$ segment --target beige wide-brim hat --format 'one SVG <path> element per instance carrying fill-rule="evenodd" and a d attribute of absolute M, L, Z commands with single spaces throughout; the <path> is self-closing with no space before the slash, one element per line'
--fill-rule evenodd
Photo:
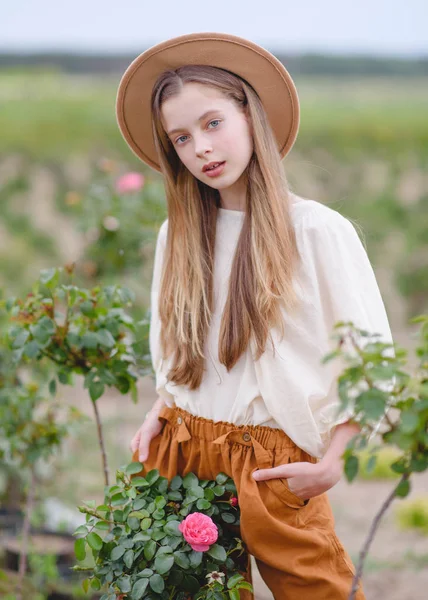
<path fill-rule="evenodd" d="M 152 132 L 151 101 L 152 88 L 159 75 L 166 70 L 172 70 L 185 65 L 209 65 L 225 69 L 238 75 L 245 80 L 255 89 L 263 104 L 277 141 L 280 157 L 284 158 L 291 148 L 297 136 L 299 126 L 300 110 L 298 95 L 293 81 L 288 72 L 280 61 L 264 48 L 246 39 L 225 33 L 209 33 L 203 32 L 184 35 L 167 40 L 150 48 L 137 57 L 126 70 L 120 81 L 116 102 L 116 116 L 121 133 L 132 150 L 139 158 L 157 171 L 161 170 Z"/>

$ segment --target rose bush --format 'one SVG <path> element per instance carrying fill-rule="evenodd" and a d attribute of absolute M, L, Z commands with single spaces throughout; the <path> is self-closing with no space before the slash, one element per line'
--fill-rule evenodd
<path fill-rule="evenodd" d="M 75 571 L 90 571 L 90 576 L 83 583 L 85 590 L 92 589 L 105 591 L 101 600 L 115 600 L 119 597 L 134 600 L 146 599 L 240 600 L 240 589 L 252 591 L 251 583 L 245 580 L 250 557 L 237 534 L 239 530 L 240 515 L 234 482 L 225 473 L 219 473 L 215 480 L 201 480 L 193 473 L 174 477 L 170 482 L 155 469 L 148 472 L 145 477 L 138 476 L 143 466 L 139 463 L 132 463 L 116 473 L 116 484 L 106 489 L 104 504 L 97 506 L 92 502 L 78 508 L 86 517 L 86 523 L 76 530 L 75 552 L 78 561 L 85 561 L 89 549 L 96 564 L 90 567 L 76 565 Z"/>

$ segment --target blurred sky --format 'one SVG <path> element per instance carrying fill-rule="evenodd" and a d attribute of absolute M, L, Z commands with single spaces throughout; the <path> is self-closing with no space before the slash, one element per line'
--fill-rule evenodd
<path fill-rule="evenodd" d="M 3 0 L 0 15 L 0 50 L 30 51 L 35 50 L 65 50 L 115 52 L 120 51 L 139 52 L 151 45 L 177 35 L 200 31 L 231 33 L 248 38 L 273 50 L 282 50 L 290 53 L 312 51 L 331 53 L 417 56 L 428 55 L 428 0 L 212 0 L 208 2 L 200 0 L 73 0 L 66 2 L 55 0 Z"/>

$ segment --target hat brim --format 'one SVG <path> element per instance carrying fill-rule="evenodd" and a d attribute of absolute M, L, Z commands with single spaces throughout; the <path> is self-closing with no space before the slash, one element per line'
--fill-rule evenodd
<path fill-rule="evenodd" d="M 297 136 L 299 126 L 300 110 L 298 95 L 292 78 L 279 60 L 264 48 L 248 40 L 229 34 L 203 32 L 176 37 L 155 45 L 138 56 L 129 66 L 122 77 L 118 89 L 116 101 L 116 117 L 121 132 L 131 149 L 139 158 L 157 171 L 161 170 L 158 156 L 153 139 L 151 117 L 151 96 L 154 83 L 163 71 L 191 64 L 209 65 L 229 70 L 243 78 L 255 89 L 263 104 L 277 141 L 280 157 L 284 158 L 291 148 Z"/>

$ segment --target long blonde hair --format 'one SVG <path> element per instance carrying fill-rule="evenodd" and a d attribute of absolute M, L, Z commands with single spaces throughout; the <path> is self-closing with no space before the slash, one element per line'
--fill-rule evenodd
<path fill-rule="evenodd" d="M 222 317 L 219 338 L 219 360 L 230 371 L 247 347 L 253 334 L 257 349 L 255 360 L 264 352 L 270 327 L 277 326 L 285 335 L 280 309 L 280 301 L 288 311 L 296 305 L 296 296 L 292 283 L 296 262 L 299 257 L 289 209 L 290 192 L 282 166 L 276 140 L 259 97 L 250 84 L 231 72 L 211 66 L 187 65 L 161 74 L 154 86 L 152 94 L 153 133 L 164 177 L 168 214 L 168 228 L 159 297 L 159 315 L 161 323 L 160 346 L 164 358 L 175 352 L 167 380 L 197 389 L 202 381 L 205 361 L 204 346 L 213 311 L 213 271 L 217 213 L 220 205 L 219 192 L 196 179 L 181 162 L 162 125 L 161 108 L 164 101 L 178 94 L 186 83 L 195 82 L 215 88 L 247 112 L 252 128 L 254 151 L 247 167 L 247 187 L 245 215 L 231 270 L 229 289 Z"/>

